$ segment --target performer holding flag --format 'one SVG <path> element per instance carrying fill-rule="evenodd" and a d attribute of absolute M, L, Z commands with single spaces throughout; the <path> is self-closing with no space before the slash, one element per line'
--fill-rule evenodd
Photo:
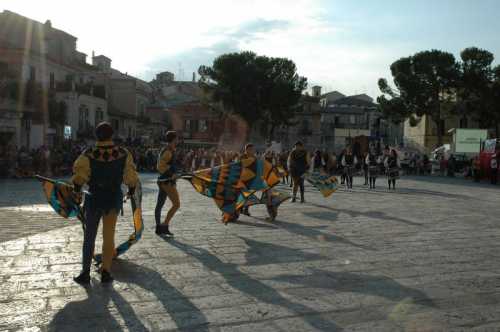
<path fill-rule="evenodd" d="M 290 154 L 288 161 L 290 171 L 292 176 L 293 182 L 293 195 L 292 202 L 296 202 L 297 192 L 300 186 L 301 203 L 305 203 L 304 194 L 304 175 L 308 170 L 310 166 L 310 159 L 307 152 L 304 147 L 301 141 L 297 141 L 294 146 L 294 148 Z"/>
<path fill-rule="evenodd" d="M 174 131 L 169 131 L 166 135 L 167 146 L 160 151 L 157 165 L 157 169 L 160 175 L 158 178 L 158 185 L 159 189 L 156 207 L 155 209 L 156 233 L 158 235 L 164 234 L 169 236 L 173 236 L 169 229 L 169 225 L 174 215 L 180 207 L 180 201 L 178 192 L 176 186 L 176 166 L 175 153 L 177 142 L 177 133 Z M 163 223 L 161 223 L 161 211 L 168 196 L 172 204 Z"/>
<path fill-rule="evenodd" d="M 95 146 L 84 151 L 74 163 L 72 181 L 74 188 L 74 194 L 81 199 L 81 189 L 84 184 L 88 184 L 88 193 L 86 197 L 84 206 L 85 216 L 85 222 L 84 241 L 82 251 L 82 271 L 80 275 L 74 278 L 75 282 L 87 285 L 90 281 L 90 268 L 95 245 L 95 241 L 100 220 L 103 217 L 103 257 L 101 275 L 101 283 L 113 282 L 110 272 L 115 249 L 114 239 L 115 235 L 115 227 L 119 211 L 123 208 L 123 194 L 121 190 L 122 182 L 129 187 L 128 195 L 132 196 L 139 181 L 132 155 L 125 149 L 114 145 L 112 140 L 113 129 L 109 123 L 103 122 L 96 127 L 95 133 L 97 142 Z"/>

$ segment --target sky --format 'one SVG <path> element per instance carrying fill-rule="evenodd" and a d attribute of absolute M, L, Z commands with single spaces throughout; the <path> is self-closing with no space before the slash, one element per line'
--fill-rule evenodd
<path fill-rule="evenodd" d="M 500 60 L 500 1 L 496 0 L 238 0 L 145 0 L 139 1 L 94 0 L 78 1 L 56 0 L 1 0 L 0 10 L 6 9 L 42 22 L 50 19 L 53 27 L 67 32 L 78 38 L 77 49 L 88 54 L 88 62 L 94 50 L 96 55 L 104 54 L 112 59 L 112 67 L 149 81 L 160 71 L 172 71 L 180 80 L 190 80 L 200 65 L 211 65 L 214 58 L 223 53 L 249 50 L 261 55 L 289 58 L 297 64 L 299 74 L 308 78 L 309 86 L 320 85 L 324 92 L 336 90 L 348 95 L 365 93 L 373 97 L 380 95 L 376 81 L 382 77 L 391 79 L 389 67 L 396 60 L 423 50 L 436 49 L 451 52 L 458 58 L 464 48 L 474 46 L 487 49 Z"/>

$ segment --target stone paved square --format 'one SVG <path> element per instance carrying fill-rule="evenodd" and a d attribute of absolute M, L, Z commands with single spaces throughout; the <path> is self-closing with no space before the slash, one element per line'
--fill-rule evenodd
<path fill-rule="evenodd" d="M 311 187 L 306 188 L 306 204 L 284 202 L 274 223 L 265 222 L 265 208 L 252 208 L 252 217 L 241 216 L 240 222 L 224 226 L 219 222 L 220 214 L 211 200 L 196 193 L 186 181 L 179 182 L 182 208 L 174 218 L 174 239 L 168 240 L 155 236 L 153 215 L 156 196 L 155 176 L 142 174 L 144 190 L 143 208 L 146 228 L 142 240 L 113 265 L 116 281 L 109 287 L 101 286 L 97 274 L 93 272 L 92 288 L 86 289 L 75 284 L 71 278 L 79 272 L 82 231 L 77 221 L 59 218 L 46 206 L 39 184 L 33 180 L 0 182 L 0 330 L 53 331 L 168 331 L 172 330 L 203 331 L 500 331 L 500 230 L 499 226 L 500 190 L 485 184 L 478 185 L 464 180 L 433 177 L 409 177 L 401 179 L 395 192 L 389 192 L 381 178 L 375 191 L 368 191 L 357 177 L 352 193 L 340 190 L 327 200 Z M 127 208 L 118 225 L 117 243 L 125 239 L 131 231 L 130 212 Z"/>

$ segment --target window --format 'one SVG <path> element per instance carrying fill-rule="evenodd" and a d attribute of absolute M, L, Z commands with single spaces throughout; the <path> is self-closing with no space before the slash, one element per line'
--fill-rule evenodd
<path fill-rule="evenodd" d="M 354 115 L 350 115 L 349 118 L 349 123 L 352 124 L 356 124 L 356 116 Z"/>
<path fill-rule="evenodd" d="M 184 130 L 188 132 L 191 132 L 192 128 L 191 120 L 185 120 L 184 125 Z"/>
<path fill-rule="evenodd" d="M 199 123 L 199 131 L 202 132 L 206 132 L 208 129 L 208 125 L 207 120 L 200 120 Z"/>
<path fill-rule="evenodd" d="M 89 111 L 87 106 L 85 105 L 81 105 L 79 111 L 79 128 L 80 130 L 87 129 L 87 128 L 89 125 L 89 120 L 88 122 L 89 116 Z"/>
<path fill-rule="evenodd" d="M 96 110 L 95 117 L 95 126 L 96 126 L 104 120 L 104 113 L 101 108 L 97 108 Z"/>

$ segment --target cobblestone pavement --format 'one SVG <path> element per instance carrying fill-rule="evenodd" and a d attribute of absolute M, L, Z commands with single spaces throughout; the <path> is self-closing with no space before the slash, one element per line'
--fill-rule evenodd
<path fill-rule="evenodd" d="M 239 223 L 226 226 L 219 223 L 220 215 L 211 200 L 198 194 L 184 181 L 179 183 L 183 206 L 174 220 L 175 241 L 162 239 L 153 234 L 153 212 L 156 190 L 153 176 L 143 176 L 145 231 L 142 240 L 113 265 L 116 281 L 110 286 L 101 286 L 94 271 L 92 287 L 85 289 L 73 283 L 71 278 L 80 270 L 81 227 L 72 220 L 63 220 L 47 210 L 37 182 L 3 182 L 0 189 L 2 234 L 0 245 L 0 330 L 59 331 L 149 330 L 224 331 L 399 331 L 500 331 L 500 220 L 500 189 L 485 185 L 476 185 L 460 180 L 437 178 L 407 178 L 401 181 L 397 192 L 388 192 L 382 180 L 377 191 L 368 191 L 357 182 L 352 192 L 339 191 L 326 200 L 309 186 L 306 193 L 307 203 L 283 203 L 276 223 L 264 222 L 266 214 L 262 207 L 251 208 L 253 217 L 242 216 Z M 126 211 L 118 226 L 117 242 L 126 239 L 131 230 L 130 212 Z M 23 205 L 14 204 L 22 197 Z"/>

